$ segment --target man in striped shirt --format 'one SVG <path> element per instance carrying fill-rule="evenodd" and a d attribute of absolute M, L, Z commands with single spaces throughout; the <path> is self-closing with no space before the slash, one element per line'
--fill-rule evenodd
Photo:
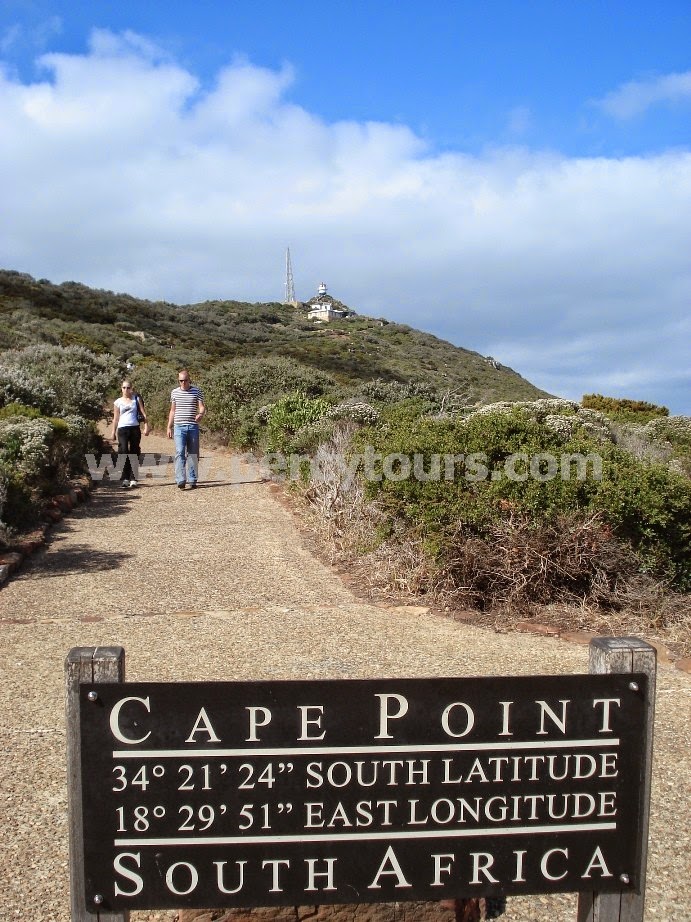
<path fill-rule="evenodd" d="M 187 482 L 192 490 L 197 484 L 199 449 L 199 423 L 206 411 L 203 395 L 199 388 L 192 385 L 189 371 L 183 368 L 178 374 L 178 387 L 171 391 L 171 405 L 169 415 L 167 433 L 168 438 L 174 438 L 175 446 L 175 477 L 178 489 L 184 490 Z"/>

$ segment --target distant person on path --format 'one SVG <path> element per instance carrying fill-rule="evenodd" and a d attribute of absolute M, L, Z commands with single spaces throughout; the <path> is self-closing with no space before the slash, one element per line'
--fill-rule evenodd
<path fill-rule="evenodd" d="M 128 380 L 123 380 L 121 387 L 121 396 L 114 401 L 112 432 L 113 442 L 117 437 L 118 455 L 127 455 L 123 470 L 122 486 L 126 488 L 136 487 L 137 483 L 130 459 L 131 454 L 139 457 L 141 437 L 140 419 L 144 421 L 144 435 L 148 437 L 149 427 L 143 402 L 140 395 L 134 393 L 131 384 Z"/>
<path fill-rule="evenodd" d="M 171 391 L 171 404 L 168 422 L 167 435 L 169 439 L 174 437 L 175 447 L 175 477 L 178 488 L 184 490 L 187 482 L 193 490 L 197 484 L 199 449 L 199 422 L 206 413 L 203 395 L 199 388 L 192 385 L 189 371 L 183 368 L 178 374 L 178 387 Z"/>

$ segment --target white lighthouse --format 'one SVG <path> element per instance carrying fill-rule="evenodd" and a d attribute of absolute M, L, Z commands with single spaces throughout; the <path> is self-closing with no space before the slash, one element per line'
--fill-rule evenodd
<path fill-rule="evenodd" d="M 319 285 L 317 295 L 308 302 L 309 305 L 308 318 L 317 322 L 327 322 L 348 316 L 349 311 L 336 306 L 341 302 L 336 302 L 334 298 L 327 293 L 327 287 L 326 283 L 322 281 Z"/>

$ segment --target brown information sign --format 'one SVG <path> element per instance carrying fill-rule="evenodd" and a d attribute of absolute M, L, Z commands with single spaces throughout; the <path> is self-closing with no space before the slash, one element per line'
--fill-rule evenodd
<path fill-rule="evenodd" d="M 640 830 L 646 676 L 637 674 L 494 678 L 224 683 L 124 683 L 80 685 L 80 703 L 86 899 L 88 909 L 262 906 L 447 899 L 458 896 L 636 889 L 640 874 Z"/>

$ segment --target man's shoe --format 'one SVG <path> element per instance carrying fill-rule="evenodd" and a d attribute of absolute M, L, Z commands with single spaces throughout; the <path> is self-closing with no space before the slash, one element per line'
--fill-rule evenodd
<path fill-rule="evenodd" d="M 136 480 L 131 480 L 129 483 L 129 487 L 132 488 L 137 486 L 138 485 Z"/>
<path fill-rule="evenodd" d="M 185 481 L 177 484 L 178 489 L 184 490 L 186 485 Z"/>
<path fill-rule="evenodd" d="M 197 483 L 195 482 L 190 482 L 191 483 L 189 485 L 190 489 L 194 489 L 197 487 Z"/>
<path fill-rule="evenodd" d="M 130 485 L 130 481 L 126 480 L 122 480 L 121 482 L 121 486 L 124 488 L 128 488 Z"/>

